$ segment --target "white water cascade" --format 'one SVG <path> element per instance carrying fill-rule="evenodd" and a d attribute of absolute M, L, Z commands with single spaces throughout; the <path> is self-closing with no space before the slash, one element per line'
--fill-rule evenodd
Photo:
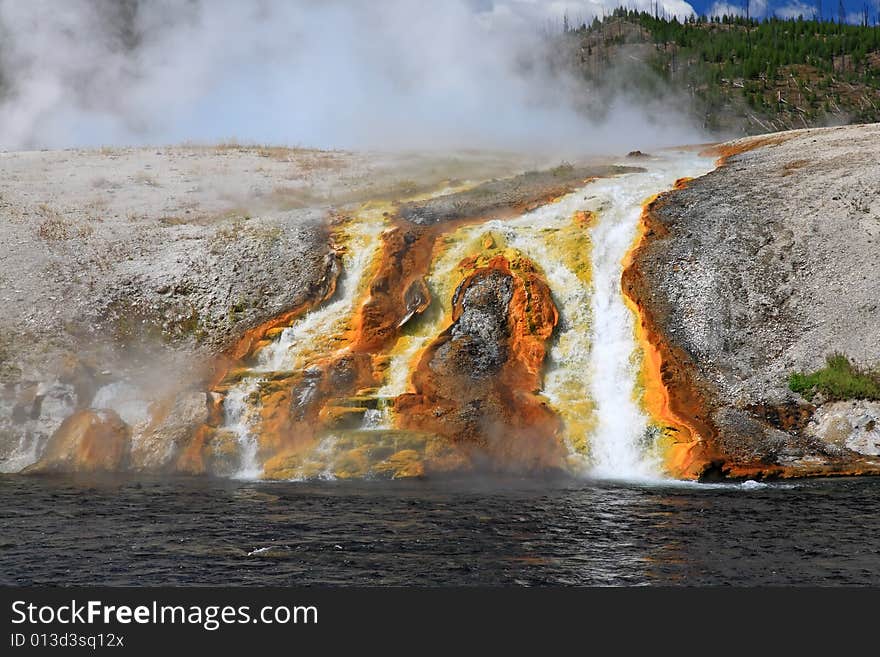
<path fill-rule="evenodd" d="M 688 152 L 672 152 L 637 163 L 648 171 L 597 180 L 552 205 L 545 206 L 497 227 L 508 233 L 510 243 L 534 260 L 544 271 L 560 313 L 560 324 L 549 356 L 543 392 L 566 422 L 567 438 L 573 452 L 573 466 L 593 477 L 626 480 L 655 479 L 661 477 L 660 464 L 652 443 L 648 417 L 641 408 L 636 388 L 641 353 L 635 339 L 633 314 L 625 304 L 621 286 L 623 261 L 636 240 L 643 204 L 654 195 L 672 188 L 678 178 L 703 176 L 714 168 L 713 160 Z M 584 282 L 546 241 L 546 232 L 563 225 L 577 209 L 594 211 L 596 219 L 590 231 L 591 282 Z"/>
<path fill-rule="evenodd" d="M 451 299 L 460 279 L 459 263 L 486 244 L 498 243 L 498 249 L 512 249 L 537 264 L 550 288 L 561 318 L 549 347 L 541 393 L 562 420 L 569 452 L 568 467 L 574 472 L 598 478 L 622 480 L 650 480 L 662 477 L 651 421 L 642 408 L 637 382 L 642 356 L 636 339 L 633 313 L 626 305 L 621 287 L 623 262 L 636 240 L 643 205 L 650 197 L 672 188 L 677 178 L 701 176 L 714 168 L 713 160 L 683 150 L 635 161 L 644 171 L 597 179 L 561 199 L 514 218 L 461 226 L 446 234 L 425 278 L 433 299 L 430 309 L 407 324 L 385 358 L 384 379 L 371 393 L 376 404 L 365 411 L 357 440 L 378 440 L 395 426 L 393 412 L 386 402 L 409 390 L 412 371 L 424 349 L 446 328 L 451 312 Z M 316 357 L 345 348 L 343 337 L 371 278 L 386 221 L 378 210 L 362 213 L 347 229 L 348 240 L 339 287 L 333 299 L 300 318 L 261 351 L 247 376 L 229 390 L 226 400 L 226 429 L 233 432 L 240 446 L 241 464 L 236 476 L 251 479 L 262 475 L 254 424 L 260 413 L 254 392 L 271 373 L 303 370 Z M 333 478 L 334 449 L 352 449 L 334 430 L 322 435 L 304 462 L 306 475 Z"/>
<path fill-rule="evenodd" d="M 232 476 L 237 479 L 257 479 L 261 474 L 262 468 L 258 461 L 258 443 L 254 428 L 255 415 L 259 412 L 259 407 L 251 402 L 251 398 L 258 388 L 259 380 L 250 377 L 231 389 L 224 400 L 224 418 L 226 427 L 233 432 L 239 447 L 239 463 Z"/>
<path fill-rule="evenodd" d="M 263 465 L 258 461 L 259 443 L 256 426 L 259 416 L 259 407 L 254 398 L 261 382 L 273 372 L 303 370 L 318 355 L 331 353 L 341 341 L 355 308 L 355 303 L 368 281 L 372 263 L 380 248 L 382 231 L 388 226 L 381 209 L 365 209 L 354 219 L 349 222 L 342 258 L 342 270 L 333 299 L 310 312 L 283 330 L 278 338 L 258 353 L 256 362 L 246 377 L 230 388 L 224 400 L 224 428 L 232 431 L 239 446 L 239 466 L 233 477 L 241 479 L 259 479 L 263 473 Z"/>
<path fill-rule="evenodd" d="M 678 178 L 700 176 L 715 168 L 712 160 L 688 154 L 677 154 L 666 159 L 648 163 L 648 171 L 619 178 L 598 181 L 592 191 L 605 201 L 592 232 L 594 288 L 591 305 L 593 319 L 591 332 L 592 354 L 590 389 L 596 405 L 598 423 L 591 441 L 594 476 L 609 478 L 635 480 L 658 477 L 660 473 L 658 456 L 647 438 L 649 420 L 641 409 L 635 394 L 635 385 L 639 366 L 633 314 L 625 304 L 621 288 L 623 261 L 636 238 L 643 204 L 648 198 L 672 187 Z"/>

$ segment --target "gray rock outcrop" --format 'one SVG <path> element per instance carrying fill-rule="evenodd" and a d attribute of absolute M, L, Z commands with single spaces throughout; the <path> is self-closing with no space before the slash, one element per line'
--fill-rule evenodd
<path fill-rule="evenodd" d="M 769 144 L 728 158 L 726 165 L 664 197 L 653 212 L 658 230 L 641 250 L 637 264 L 649 289 L 644 302 L 651 308 L 665 340 L 690 358 L 695 385 L 707 390 L 721 452 L 736 461 L 810 468 L 810 463 L 837 464 L 845 471 L 847 459 L 875 453 L 861 418 L 869 411 L 863 404 L 837 405 L 816 410 L 803 399 L 786 385 L 792 372 L 811 372 L 823 367 L 828 354 L 842 352 L 861 368 L 880 365 L 880 125 L 796 131 L 769 138 Z M 850 427 L 839 440 L 841 425 Z"/>

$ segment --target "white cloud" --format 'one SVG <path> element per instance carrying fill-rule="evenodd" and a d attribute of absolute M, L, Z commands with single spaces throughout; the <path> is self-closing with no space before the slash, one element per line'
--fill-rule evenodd
<path fill-rule="evenodd" d="M 707 12 L 707 15 L 720 17 L 725 15 L 730 16 L 745 16 L 746 14 L 744 3 L 719 1 L 714 3 Z M 749 15 L 754 18 L 761 18 L 767 15 L 768 7 L 767 0 L 750 0 L 749 11 Z"/>
<path fill-rule="evenodd" d="M 738 16 L 746 14 L 741 6 L 732 4 L 727 2 L 715 2 L 708 10 L 707 15 L 712 16 Z"/>
<path fill-rule="evenodd" d="M 792 19 L 800 17 L 811 18 L 816 12 L 818 8 L 814 5 L 796 0 L 786 5 L 774 9 L 774 13 L 777 17 L 787 19 Z"/>
<path fill-rule="evenodd" d="M 851 12 L 846 15 L 846 23 L 853 25 L 863 25 L 865 16 L 861 10 L 856 12 Z M 868 20 L 869 25 L 873 25 L 876 16 L 873 12 L 869 11 Z M 878 2 L 878 7 L 880 7 L 880 2 Z"/>

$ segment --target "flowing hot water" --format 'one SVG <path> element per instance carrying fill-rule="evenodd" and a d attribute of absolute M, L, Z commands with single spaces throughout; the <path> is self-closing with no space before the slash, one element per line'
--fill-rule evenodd
<path fill-rule="evenodd" d="M 603 478 L 636 480 L 662 477 L 661 462 L 653 437 L 658 434 L 642 405 L 638 377 L 642 355 L 635 336 L 633 312 L 626 305 L 621 288 L 623 262 L 636 242 L 643 204 L 652 196 L 672 188 L 677 178 L 701 176 L 714 168 L 712 160 L 687 152 L 672 152 L 637 162 L 645 171 L 594 180 L 569 195 L 514 218 L 464 225 L 442 236 L 425 280 L 432 300 L 426 312 L 408 322 L 384 358 L 379 387 L 363 394 L 371 398 L 356 435 L 368 451 L 371 434 L 377 443 L 396 426 L 389 400 L 410 390 L 412 373 L 424 349 L 449 325 L 453 293 L 462 279 L 461 260 L 488 244 L 509 254 L 519 254 L 535 264 L 550 287 L 560 318 L 548 354 L 541 393 L 562 421 L 570 471 Z M 333 299 L 298 320 L 258 354 L 252 370 L 227 397 L 226 428 L 236 432 L 242 456 L 237 476 L 259 476 L 254 406 L 260 404 L 254 389 L 274 372 L 306 369 L 315 357 L 345 349 L 343 337 L 371 279 L 386 222 L 379 210 L 362 213 L 344 229 L 347 241 L 341 283 Z M 321 476 L 332 476 L 336 445 L 351 443 L 339 440 L 340 432 L 325 431 L 304 461 L 318 463 Z"/>
<path fill-rule="evenodd" d="M 590 391 L 597 408 L 597 426 L 590 440 L 594 475 L 605 478 L 634 479 L 656 478 L 660 475 L 660 456 L 654 448 L 650 421 L 639 403 L 636 385 L 641 356 L 634 341 L 634 315 L 625 303 L 621 290 L 623 263 L 636 238 L 643 204 L 648 198 L 670 188 L 678 178 L 703 175 L 713 168 L 712 162 L 704 158 L 682 156 L 649 164 L 647 172 L 618 179 L 598 181 L 592 191 L 603 200 L 598 222 L 592 230 L 594 283 L 591 301 L 592 320 L 590 335 L 591 346 Z"/>
<path fill-rule="evenodd" d="M 233 431 L 240 446 L 239 464 L 233 475 L 238 478 L 260 478 L 263 466 L 258 461 L 259 442 L 256 436 L 259 400 L 258 391 L 259 383 L 276 372 L 305 369 L 315 358 L 333 350 L 342 340 L 354 309 L 356 300 L 362 295 L 380 245 L 380 234 L 387 224 L 381 208 L 366 208 L 339 231 L 343 241 L 342 273 L 333 299 L 307 314 L 291 326 L 284 329 L 277 339 L 257 354 L 256 363 L 248 374 L 227 393 L 225 403 L 225 428 Z"/>

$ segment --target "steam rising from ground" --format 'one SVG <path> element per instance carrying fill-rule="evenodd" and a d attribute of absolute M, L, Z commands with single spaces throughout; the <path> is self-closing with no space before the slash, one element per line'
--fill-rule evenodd
<path fill-rule="evenodd" d="M 231 140 L 349 148 L 446 148 L 469 147 L 595 152 L 687 142 L 700 139 L 682 117 L 668 107 L 647 109 L 620 99 L 597 123 L 585 112 L 590 92 L 548 57 L 547 27 L 574 3 L 515 0 L 446 0 L 439 2 L 392 0 L 370 3 L 341 0 L 252 1 L 110 0 L 0 0 L 0 149 Z M 584 21 L 603 8 L 599 3 L 576 3 Z M 689 14 L 690 4 L 674 0 L 666 3 L 669 12 Z"/>

